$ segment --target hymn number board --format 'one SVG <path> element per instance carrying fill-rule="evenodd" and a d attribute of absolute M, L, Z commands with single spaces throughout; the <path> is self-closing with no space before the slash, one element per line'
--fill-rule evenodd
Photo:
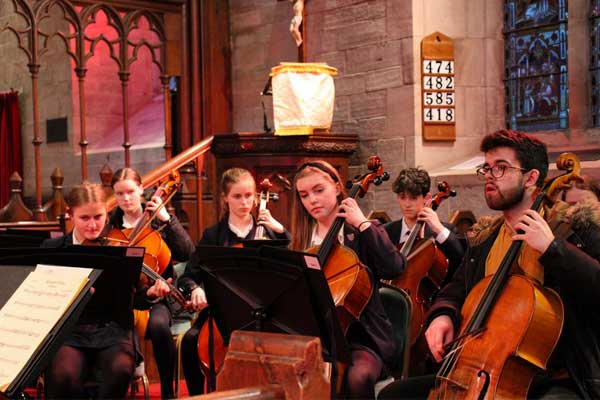
<path fill-rule="evenodd" d="M 455 130 L 455 105 L 456 101 L 455 90 L 455 67 L 453 41 L 449 37 L 437 32 L 422 39 L 421 46 L 422 71 L 421 75 L 422 91 L 422 112 L 423 136 L 425 140 L 446 141 L 454 141 L 456 137 Z"/>

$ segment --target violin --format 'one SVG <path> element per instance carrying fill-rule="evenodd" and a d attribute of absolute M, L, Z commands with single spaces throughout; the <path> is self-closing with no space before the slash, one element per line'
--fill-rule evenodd
<path fill-rule="evenodd" d="M 338 240 L 338 234 L 342 228 L 345 221 L 344 217 L 337 217 L 332 224 L 320 246 L 312 247 L 307 252 L 317 255 L 332 295 L 342 330 L 346 334 L 353 322 L 358 321 L 372 295 L 373 288 L 370 273 L 360 261 L 357 255 L 350 249 L 340 244 Z M 371 184 L 378 185 L 389 179 L 389 174 L 383 170 L 381 159 L 377 156 L 371 156 L 368 160 L 368 168 L 370 172 L 355 178 L 351 185 L 348 194 L 349 198 L 363 197 L 367 192 Z"/>
<path fill-rule="evenodd" d="M 527 392 L 535 373 L 544 368 L 559 339 L 564 319 L 564 310 L 562 302 L 558 294 L 535 279 L 512 272 L 513 263 L 517 260 L 523 246 L 523 241 L 513 241 L 496 272 L 484 278 L 475 285 L 468 295 L 461 310 L 462 322 L 458 336 L 447 347 L 446 356 L 436 378 L 436 385 L 429 395 L 429 399 L 450 398 L 488 399 L 501 398 L 527 398 Z M 557 162 L 557 168 L 565 173 L 547 182 L 536 197 L 531 208 L 543 214 L 543 207 L 551 204 L 562 187 L 572 181 L 581 179 L 579 161 L 573 153 L 563 153 Z"/>
<path fill-rule="evenodd" d="M 403 290 L 409 295 L 412 305 L 408 343 L 414 345 L 421 334 L 427 312 L 431 306 L 434 297 L 441 287 L 447 275 L 449 263 L 445 255 L 436 245 L 434 238 L 428 238 L 417 244 L 417 238 L 425 223 L 424 221 L 417 221 L 408 238 L 400 247 L 400 252 L 407 260 L 407 266 L 404 272 L 394 279 L 390 280 L 383 280 L 383 282 Z M 447 182 L 441 180 L 438 184 L 438 192 L 424 205 L 436 211 L 444 199 L 456 196 L 456 192 L 452 190 Z M 418 357 L 422 359 L 423 353 Z M 411 351 L 411 359 L 414 352 Z"/>

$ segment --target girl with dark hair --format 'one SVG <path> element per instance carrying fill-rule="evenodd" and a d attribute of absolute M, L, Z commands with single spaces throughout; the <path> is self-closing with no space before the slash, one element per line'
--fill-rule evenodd
<path fill-rule="evenodd" d="M 144 204 L 142 204 L 142 196 L 143 192 L 142 181 L 138 172 L 130 168 L 123 168 L 114 173 L 111 183 L 118 206 L 111 215 L 109 222 L 113 227 L 121 229 L 135 227 L 137 223 L 143 216 L 145 210 L 153 212 L 160 208 L 149 227 L 159 231 L 164 241 L 171 251 L 173 261 L 187 261 L 194 250 L 193 242 L 175 215 L 169 214 L 164 206 L 160 209 L 162 202 L 160 196 L 154 196 Z M 166 301 L 161 299 L 153 304 L 149 305 L 150 313 L 145 336 L 151 340 L 154 354 L 160 377 L 162 399 L 174 398 L 173 384 L 176 355 L 176 351 L 170 328 L 172 322 L 170 310 Z M 162 277 L 170 282 L 175 279 L 175 273 L 171 262 L 162 273 Z"/>
<path fill-rule="evenodd" d="M 294 201 L 292 217 L 292 249 L 302 251 L 321 244 L 336 219 L 340 217 L 345 218 L 345 223 L 338 236 L 339 243 L 354 251 L 371 275 L 373 288 L 372 295 L 358 321 L 350 326 L 347 333 L 347 338 L 351 351 L 352 364 L 348 366 L 345 373 L 344 386 L 345 394 L 350 397 L 374 398 L 374 385 L 385 370 L 385 363 L 390 361 L 394 353 L 394 343 L 391 324 L 386 315 L 378 291 L 380 279 L 393 279 L 403 271 L 405 262 L 390 240 L 380 222 L 367 220 L 354 198 L 345 198 L 345 191 L 337 170 L 325 161 L 313 161 L 303 164 L 297 171 L 294 178 Z"/>

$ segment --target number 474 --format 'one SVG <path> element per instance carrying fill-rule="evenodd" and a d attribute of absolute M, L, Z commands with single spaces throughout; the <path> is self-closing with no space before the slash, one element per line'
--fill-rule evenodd
<path fill-rule="evenodd" d="M 424 64 L 423 67 L 425 72 L 429 74 L 453 74 L 453 61 L 435 60 L 424 60 Z"/>

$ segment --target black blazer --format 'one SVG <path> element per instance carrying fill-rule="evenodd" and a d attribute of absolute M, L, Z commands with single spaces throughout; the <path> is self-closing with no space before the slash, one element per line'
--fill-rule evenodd
<path fill-rule="evenodd" d="M 436 243 L 448 259 L 449 263 L 448 273 L 445 281 L 448 282 L 461 263 L 467 247 L 467 242 L 463 235 L 459 233 L 454 225 L 446 222 L 441 223 L 450 230 L 450 234 L 444 243 Z M 384 227 L 394 245 L 399 244 L 402 227 L 402 219 L 384 224 Z M 435 235 L 427 224 L 425 224 L 424 238 L 435 238 Z"/>
<path fill-rule="evenodd" d="M 374 351 L 387 363 L 391 363 L 394 355 L 395 345 L 391 323 L 386 314 L 378 291 L 381 279 L 393 279 L 403 272 L 407 261 L 397 250 L 385 232 L 383 225 L 378 221 L 373 221 L 370 227 L 361 232 L 349 224 L 344 225 L 344 245 L 354 251 L 358 256 L 362 264 L 367 267 L 371 275 L 373 287 L 372 295 L 360 318 L 359 323 L 351 325 L 347 337 L 350 345 L 366 346 Z"/>
<path fill-rule="evenodd" d="M 230 247 L 242 242 L 242 240 L 233 232 L 229 229 L 228 214 L 226 214 L 219 222 L 207 228 L 203 232 L 202 237 L 198 243 L 198 247 L 204 245 Z M 184 274 L 177 280 L 177 286 L 184 294 L 189 295 L 199 284 L 196 271 L 198 267 L 198 255 L 199 247 L 193 254 L 186 266 Z M 265 234 L 270 239 L 290 239 L 290 234 L 286 231 L 280 234 L 274 232 L 265 226 Z M 253 227 L 244 239 L 253 239 L 257 226 L 256 221 Z"/>

